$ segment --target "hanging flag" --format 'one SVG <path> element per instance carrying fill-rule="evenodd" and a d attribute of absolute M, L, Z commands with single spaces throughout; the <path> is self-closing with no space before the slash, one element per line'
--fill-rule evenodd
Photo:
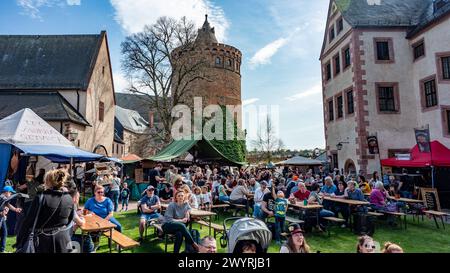
<path fill-rule="evenodd" d="M 415 131 L 415 136 L 418 147 L 420 152 L 423 153 L 431 153 L 430 136 L 430 131 L 428 126 L 426 129 L 420 128 L 416 128 Z"/>
<path fill-rule="evenodd" d="M 379 149 L 377 136 L 370 136 L 366 138 L 368 139 L 367 140 L 369 151 L 369 153 L 373 155 L 375 154 L 379 154 Z"/>

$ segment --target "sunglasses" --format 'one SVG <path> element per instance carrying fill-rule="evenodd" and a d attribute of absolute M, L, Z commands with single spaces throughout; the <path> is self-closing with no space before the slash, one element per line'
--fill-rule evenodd
<path fill-rule="evenodd" d="M 100 194 L 104 194 L 104 191 L 98 191 L 95 193 Z"/>
<path fill-rule="evenodd" d="M 366 244 L 363 246 L 367 249 L 371 249 L 369 248 L 374 249 L 377 247 L 374 245 L 370 245 Z"/>

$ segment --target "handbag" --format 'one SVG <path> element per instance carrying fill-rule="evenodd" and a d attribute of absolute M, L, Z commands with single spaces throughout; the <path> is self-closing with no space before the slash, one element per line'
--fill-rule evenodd
<path fill-rule="evenodd" d="M 36 253 L 35 244 L 35 230 L 36 226 L 40 213 L 43 201 L 44 196 L 42 193 L 39 197 L 39 203 L 38 210 L 36 216 L 34 220 L 33 226 L 27 240 L 25 242 L 22 246 L 21 248 L 16 250 L 16 253 Z"/>

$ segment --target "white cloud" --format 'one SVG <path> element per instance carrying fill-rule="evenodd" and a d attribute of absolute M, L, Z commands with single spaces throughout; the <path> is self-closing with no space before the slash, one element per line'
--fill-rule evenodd
<path fill-rule="evenodd" d="M 250 105 L 260 100 L 259 98 L 252 98 L 250 99 L 244 100 L 242 103 L 243 106 Z"/>
<path fill-rule="evenodd" d="M 115 91 L 118 92 L 122 93 L 126 93 L 126 91 L 130 86 L 130 82 L 124 77 L 122 73 L 113 73 L 114 83 Z"/>
<path fill-rule="evenodd" d="M 67 4 L 71 6 L 76 5 L 81 5 L 81 0 L 67 0 Z"/>
<path fill-rule="evenodd" d="M 27 15 L 34 19 L 37 19 L 42 20 L 41 13 L 41 8 L 48 7 L 69 5 L 70 6 L 77 6 L 81 5 L 81 0 L 16 0 L 17 4 L 18 5 L 23 8 L 23 14 Z"/>
<path fill-rule="evenodd" d="M 295 101 L 304 99 L 312 97 L 317 97 L 320 99 L 321 99 L 322 89 L 322 85 L 323 84 L 319 83 L 315 85 L 302 92 L 296 94 L 292 96 L 285 98 L 290 101 Z M 322 102 L 322 100 L 319 101 Z"/>
<path fill-rule="evenodd" d="M 115 18 L 127 34 L 130 34 L 142 31 L 145 25 L 150 25 L 155 23 L 159 17 L 166 16 L 178 19 L 184 16 L 191 20 L 200 28 L 205 20 L 205 14 L 209 14 L 209 22 L 215 27 L 217 39 L 221 42 L 226 42 L 226 32 L 230 25 L 222 8 L 214 4 L 209 0 L 172 0 L 168 1 L 152 0 L 109 0 L 116 11 Z"/>
<path fill-rule="evenodd" d="M 253 57 L 250 60 L 250 68 L 254 68 L 260 65 L 270 64 L 271 62 L 271 58 L 284 46 L 288 43 L 289 39 L 287 38 L 280 38 L 270 43 L 255 53 Z"/>

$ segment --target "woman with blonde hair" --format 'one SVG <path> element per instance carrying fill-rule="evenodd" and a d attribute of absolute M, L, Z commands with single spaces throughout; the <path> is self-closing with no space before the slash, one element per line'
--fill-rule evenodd
<path fill-rule="evenodd" d="M 358 238 L 357 251 L 357 253 L 376 253 L 376 248 L 375 243 L 372 237 L 365 235 Z"/>
<path fill-rule="evenodd" d="M 33 233 L 35 237 L 34 243 L 39 242 L 35 247 L 36 253 L 66 253 L 71 251 L 70 245 L 71 239 L 72 220 L 74 219 L 75 208 L 71 196 L 67 190 L 66 185 L 69 175 L 66 170 L 52 170 L 47 173 L 44 178 L 44 185 L 45 189 L 43 193 L 37 195 L 30 207 L 23 223 L 17 235 L 17 252 L 25 252 L 24 248 L 29 240 L 29 236 Z"/>
<path fill-rule="evenodd" d="M 383 249 L 382 253 L 404 253 L 403 249 L 398 245 L 390 242 L 386 242 L 384 245 L 384 249 Z"/>
<path fill-rule="evenodd" d="M 184 185 L 183 185 L 178 189 L 185 193 L 185 202 L 187 202 L 191 207 L 192 208 L 198 209 L 199 208 L 198 201 L 196 197 L 192 192 L 189 187 L 190 186 Z"/>

